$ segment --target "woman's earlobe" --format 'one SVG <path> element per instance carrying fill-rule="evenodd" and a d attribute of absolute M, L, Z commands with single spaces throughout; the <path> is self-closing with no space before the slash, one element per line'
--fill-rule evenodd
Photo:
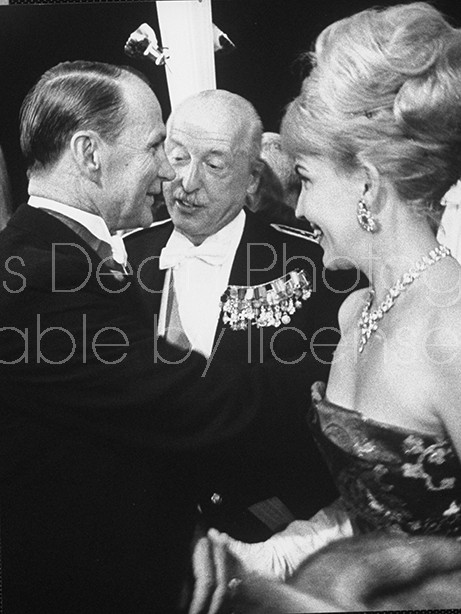
<path fill-rule="evenodd" d="M 375 233 L 379 228 L 378 222 L 373 216 L 366 203 L 363 198 L 358 201 L 357 207 L 357 211 L 356 213 L 358 222 L 361 228 L 367 232 L 371 233 Z"/>

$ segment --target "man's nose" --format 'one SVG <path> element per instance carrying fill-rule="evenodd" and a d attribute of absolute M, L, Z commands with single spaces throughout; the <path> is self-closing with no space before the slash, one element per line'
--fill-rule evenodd
<path fill-rule="evenodd" d="M 162 157 L 159 172 L 159 179 L 166 181 L 171 181 L 175 178 L 176 174 L 174 170 L 170 164 L 166 155 L 164 151 L 162 153 Z"/>
<path fill-rule="evenodd" d="M 200 174 L 199 169 L 197 164 L 191 161 L 187 166 L 183 168 L 181 174 L 182 184 L 184 191 L 189 192 L 193 192 L 200 187 Z"/>

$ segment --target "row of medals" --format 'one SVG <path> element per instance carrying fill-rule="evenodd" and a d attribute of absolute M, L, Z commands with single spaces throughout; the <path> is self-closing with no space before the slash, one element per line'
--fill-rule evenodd
<path fill-rule="evenodd" d="M 302 302 L 308 299 L 312 293 L 312 285 L 306 276 L 305 271 L 297 269 L 268 283 L 255 286 L 229 286 L 221 298 L 221 305 L 223 322 L 233 330 L 245 330 L 251 324 L 259 328 L 271 326 L 278 327 L 282 324 L 290 324 L 291 316 L 302 306 Z"/>

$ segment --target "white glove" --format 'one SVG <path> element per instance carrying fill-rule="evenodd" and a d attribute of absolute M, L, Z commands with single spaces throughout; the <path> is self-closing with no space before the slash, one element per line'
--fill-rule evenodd
<path fill-rule="evenodd" d="M 251 544 L 235 540 L 228 535 L 211 529 L 208 534 L 210 538 L 226 545 L 228 549 L 240 562 L 246 572 L 255 573 L 267 577 L 285 580 L 292 575 L 301 564 L 313 553 L 329 543 L 342 538 L 352 536 L 353 532 L 352 525 L 340 499 L 321 510 L 309 520 L 300 520 L 294 521 L 283 531 L 274 535 L 264 542 Z"/>

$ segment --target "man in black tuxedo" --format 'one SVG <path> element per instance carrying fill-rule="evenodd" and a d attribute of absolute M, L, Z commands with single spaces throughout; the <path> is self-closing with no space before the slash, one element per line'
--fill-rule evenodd
<path fill-rule="evenodd" d="M 326 273 L 323 268 L 321 247 L 293 227 L 287 233 L 244 208 L 247 199 L 257 191 L 260 174 L 261 121 L 252 105 L 238 95 L 222 90 L 209 90 L 193 96 L 176 107 L 167 123 L 166 154 L 177 175 L 163 186 L 164 198 L 171 218 L 125 237 L 130 263 L 137 272 L 152 325 L 163 335 L 169 335 L 169 307 L 174 300 L 178 304 L 174 327 L 187 337 L 192 347 L 207 357 L 209 375 L 229 364 L 253 365 L 273 359 L 289 373 L 301 359 L 306 365 L 306 376 L 301 388 L 287 380 L 293 395 L 303 395 L 317 377 L 326 379 L 332 351 L 338 340 L 336 316 L 340 303 L 357 282 L 356 275 Z M 304 422 L 306 406 L 301 409 L 298 427 L 274 448 L 261 451 L 252 448 L 221 456 L 218 461 L 203 460 L 200 507 L 207 523 L 243 541 L 262 541 L 295 518 L 311 518 L 332 494 L 328 487 L 326 494 L 316 472 L 321 466 Z M 291 286 L 302 270 L 308 283 L 304 293 L 294 296 Z M 291 401 L 288 396 L 283 402 L 288 413 Z"/>
<path fill-rule="evenodd" d="M 130 275 L 123 244 L 115 235 L 116 229 L 148 225 L 152 222 L 151 207 L 163 181 L 175 177 L 162 149 L 165 132 L 159 105 L 147 82 L 129 70 L 94 62 L 66 62 L 48 70 L 26 97 L 21 110 L 21 144 L 28 166 L 30 200 L 16 210 L 0 238 L 1 285 L 0 304 L 0 488 L 2 603 L 7 614 L 90 614 L 163 613 L 181 611 L 183 579 L 189 568 L 200 468 L 197 460 L 203 453 L 214 459 L 241 445 L 254 449 L 273 445 L 295 429 L 296 405 L 306 405 L 309 395 L 293 395 L 282 366 L 274 361 L 248 371 L 234 367 L 202 377 L 207 368 L 206 360 L 196 352 L 185 352 L 157 338 L 134 277 Z M 305 367 L 290 370 L 290 384 L 305 381 Z M 291 399 L 292 412 L 283 407 L 285 398 Z"/>

